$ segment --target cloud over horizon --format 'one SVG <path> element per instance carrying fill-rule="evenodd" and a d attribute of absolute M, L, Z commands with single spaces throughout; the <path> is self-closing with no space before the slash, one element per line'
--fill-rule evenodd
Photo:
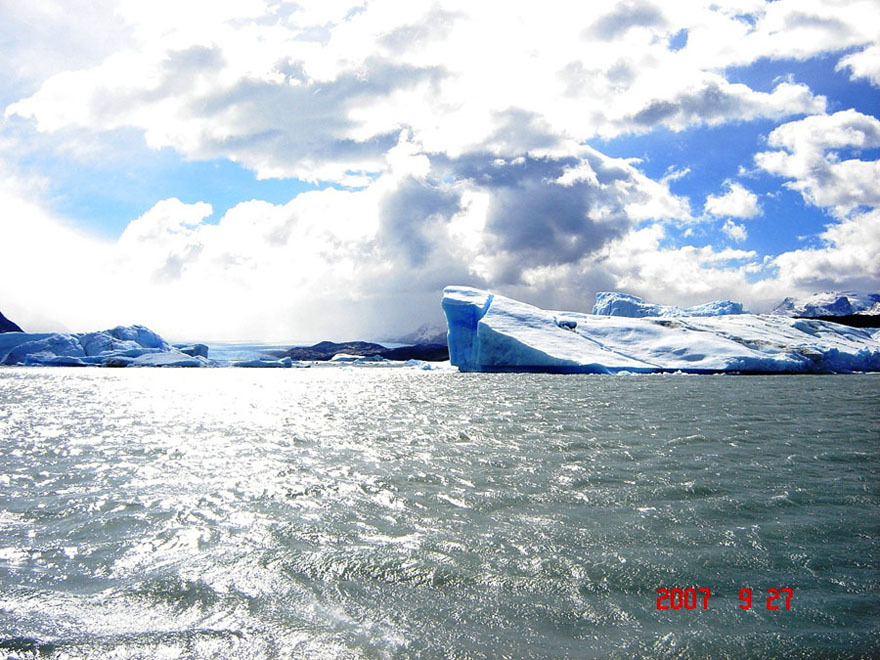
<path fill-rule="evenodd" d="M 880 21 L 880 7 L 867 1 L 841 2 L 833 11 L 822 2 L 729 0 L 683 8 L 650 1 L 604 2 L 552 11 L 526 3 L 495 5 L 376 2 L 291 3 L 262 1 L 143 5 L 127 1 L 90 6 L 93 23 L 107 25 L 111 35 L 101 47 L 72 38 L 56 46 L 71 53 L 69 66 L 52 48 L 42 65 L 0 67 L 20 96 L 7 98 L 0 127 L 1 229 L 21 250 L 1 265 L 0 309 L 28 324 L 87 327 L 141 321 L 175 337 L 290 339 L 380 337 L 406 333 L 427 320 L 440 321 L 439 290 L 450 282 L 489 287 L 549 307 L 590 308 L 595 290 L 622 289 L 669 304 L 692 304 L 727 296 L 760 308 L 786 286 L 786 293 L 808 292 L 812 286 L 880 288 L 880 275 L 868 249 L 880 245 L 877 225 L 880 119 L 851 108 L 784 72 L 760 85 L 730 73 L 760 61 L 804 61 L 831 55 L 840 77 L 878 86 L 870 55 L 879 46 L 869 26 Z M 216 214 L 212 198 L 159 196 L 117 236 L 79 219 L 79 226 L 52 210 L 51 169 L 30 153 L 95 168 L 97 144 L 119 162 L 138 157 L 120 137 L 127 130 L 142 135 L 146 151 L 169 150 L 183 162 L 234 161 L 258 178 L 302 180 L 318 186 L 281 201 L 241 198 Z M 650 176 L 652 152 L 612 156 L 601 146 L 655 136 L 672 144 L 699 131 L 765 125 L 749 156 L 710 179 L 682 152 L 676 170 Z M 774 188 L 795 193 L 805 209 L 826 217 L 807 244 L 779 251 L 751 245 L 772 222 Z M 16 62 L 23 62 L 48 44 L 6 32 Z M 40 12 L 41 35 L 55 35 L 64 15 Z M 19 28 L 34 18 L 7 8 Z"/>

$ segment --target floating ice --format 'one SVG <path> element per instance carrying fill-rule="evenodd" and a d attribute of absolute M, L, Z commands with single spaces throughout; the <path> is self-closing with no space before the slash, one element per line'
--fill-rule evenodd
<path fill-rule="evenodd" d="M 530 371 L 569 373 L 666 372 L 707 373 L 730 372 L 767 373 L 824 373 L 880 370 L 880 342 L 872 331 L 821 321 L 791 319 L 776 315 L 728 314 L 718 316 L 665 318 L 660 317 L 638 318 L 547 311 L 498 295 L 467 287 L 446 287 L 442 304 L 448 320 L 450 361 L 462 371 Z"/>
<path fill-rule="evenodd" d="M 195 345 L 193 355 L 174 348 L 158 335 L 144 326 L 119 326 L 105 331 L 85 333 L 3 333 L 0 337 L 0 365 L 46 366 L 85 366 L 92 365 L 121 367 L 128 366 L 205 366 L 207 349 L 202 350 L 200 345 Z"/>
<path fill-rule="evenodd" d="M 237 367 L 254 368 L 290 368 L 295 365 L 290 357 L 285 357 L 278 359 L 262 357 L 256 359 L 231 362 L 231 366 Z M 297 367 L 310 365 L 297 363 Z"/>
<path fill-rule="evenodd" d="M 619 292 L 598 292 L 596 296 L 596 302 L 593 308 L 593 315 L 615 316 L 635 318 L 652 317 L 699 317 L 729 315 L 748 313 L 744 309 L 742 303 L 727 300 L 715 301 L 688 308 L 662 305 L 648 302 L 643 299 L 633 295 Z"/>
<path fill-rule="evenodd" d="M 192 344 L 175 344 L 174 348 L 187 355 L 195 357 L 202 357 L 207 358 L 209 348 L 206 344 L 198 343 Z"/>
<path fill-rule="evenodd" d="M 202 367 L 207 365 L 207 359 L 198 356 L 194 357 L 175 350 L 168 350 L 170 351 L 142 355 L 132 360 L 127 366 L 140 367 Z"/>

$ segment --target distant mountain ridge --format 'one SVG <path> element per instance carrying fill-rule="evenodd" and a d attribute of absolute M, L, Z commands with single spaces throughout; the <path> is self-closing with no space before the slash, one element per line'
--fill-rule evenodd
<path fill-rule="evenodd" d="M 447 328 L 445 324 L 438 324 L 424 323 L 414 331 L 398 337 L 387 339 L 388 343 L 395 343 L 412 345 L 429 344 L 446 344 L 447 338 Z"/>
<path fill-rule="evenodd" d="M 22 328 L 7 318 L 0 311 L 0 333 L 15 332 L 23 332 Z"/>
<path fill-rule="evenodd" d="M 830 317 L 845 317 L 859 315 L 880 315 L 880 294 L 863 292 L 846 291 L 844 292 L 820 292 L 804 297 L 787 297 L 774 307 L 770 313 L 792 317 L 807 317 L 811 318 Z"/>
<path fill-rule="evenodd" d="M 448 346 L 444 343 L 432 343 L 409 345 L 396 348 L 389 348 L 377 343 L 360 341 L 340 342 L 323 341 L 308 347 L 294 347 L 280 353 L 278 357 L 288 357 L 294 360 L 305 361 L 328 361 L 338 354 L 355 355 L 365 357 L 377 356 L 390 360 L 406 360 L 413 359 L 434 362 L 449 360 Z"/>

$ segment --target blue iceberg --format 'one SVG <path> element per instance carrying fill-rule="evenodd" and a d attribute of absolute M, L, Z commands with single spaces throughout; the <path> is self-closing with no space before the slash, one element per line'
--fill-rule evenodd
<path fill-rule="evenodd" d="M 744 308 L 742 303 L 729 300 L 714 301 L 688 308 L 673 306 L 667 306 L 648 302 L 643 299 L 633 295 L 619 292 L 598 292 L 596 296 L 596 302 L 593 308 L 593 315 L 618 316 L 633 318 L 654 317 L 693 317 L 716 316 L 748 313 Z"/>
<path fill-rule="evenodd" d="M 114 367 L 141 366 L 201 367 L 209 364 L 205 355 L 200 355 L 201 349 L 196 347 L 193 355 L 173 347 L 156 333 L 141 325 L 117 327 L 99 332 L 79 333 L 3 333 L 0 337 L 0 365 L 43 366 L 110 366 Z"/>
<path fill-rule="evenodd" d="M 821 321 L 792 319 L 777 315 L 732 314 L 671 317 L 658 316 L 637 318 L 548 311 L 486 291 L 460 286 L 445 288 L 442 303 L 449 327 L 448 339 L 451 364 L 466 372 L 493 372 L 516 371 L 564 373 L 647 373 L 680 371 L 690 373 L 829 373 L 880 370 L 880 337 L 868 330 Z"/>

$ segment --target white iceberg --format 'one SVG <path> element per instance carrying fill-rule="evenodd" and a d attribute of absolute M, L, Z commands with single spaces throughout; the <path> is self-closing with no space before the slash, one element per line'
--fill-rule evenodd
<path fill-rule="evenodd" d="M 453 286 L 445 288 L 442 305 L 448 321 L 450 361 L 462 371 L 488 372 L 521 371 L 568 373 L 668 372 L 705 373 L 735 372 L 748 373 L 824 373 L 880 370 L 880 341 L 871 331 L 820 321 L 791 319 L 776 315 L 730 314 L 700 317 L 651 317 L 639 318 L 546 311 L 505 297 L 469 287 Z"/>
<path fill-rule="evenodd" d="M 729 300 L 714 301 L 689 308 L 683 308 L 675 306 L 667 306 L 648 302 L 643 299 L 633 295 L 619 292 L 598 292 L 596 296 L 596 302 L 593 308 L 593 315 L 616 316 L 633 318 L 654 317 L 694 317 L 717 316 L 748 313 L 743 307 L 742 303 Z"/>

